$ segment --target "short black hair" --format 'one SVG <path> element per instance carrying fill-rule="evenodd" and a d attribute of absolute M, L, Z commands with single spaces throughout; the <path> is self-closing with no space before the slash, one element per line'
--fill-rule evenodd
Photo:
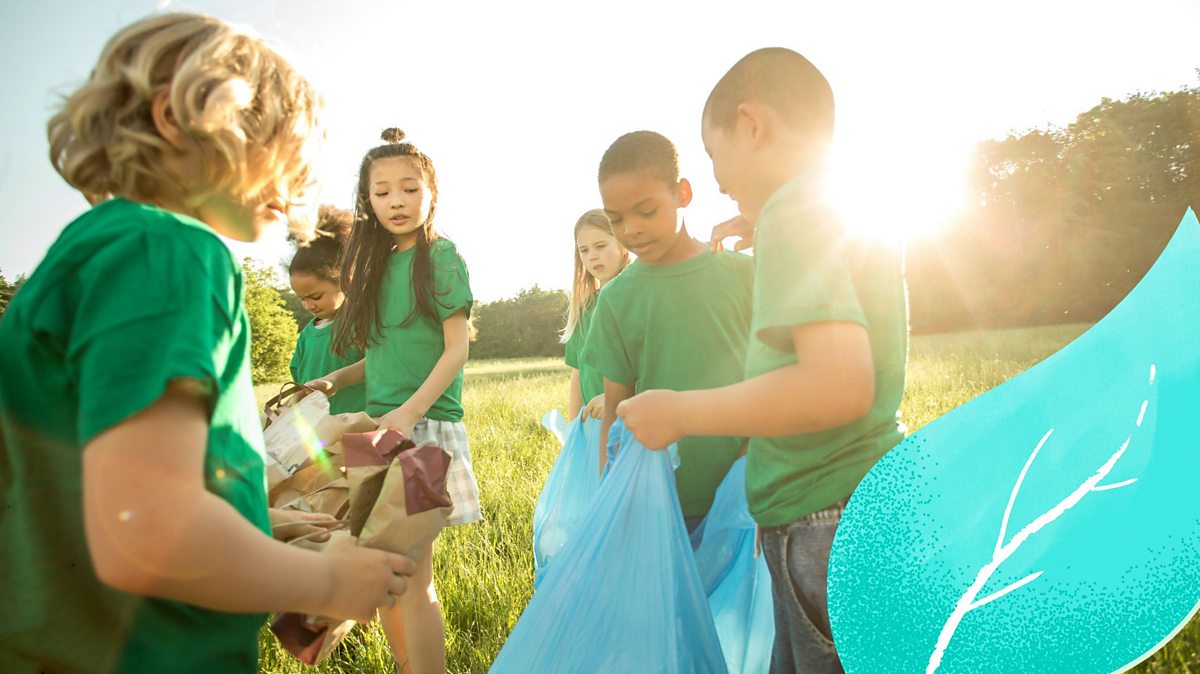
<path fill-rule="evenodd" d="M 674 185 L 680 181 L 679 159 L 678 153 L 673 143 L 663 135 L 652 131 L 643 130 L 624 134 L 611 144 L 602 157 L 598 173 L 598 180 L 602 182 L 612 175 L 630 173 L 645 172 L 656 178 L 660 178 L 669 185 Z"/>
<path fill-rule="evenodd" d="M 714 128 L 726 131 L 735 126 L 738 105 L 750 100 L 758 101 L 772 108 L 797 128 L 823 138 L 832 137 L 834 121 L 834 100 L 832 90 L 824 75 L 808 59 L 790 49 L 774 47 L 756 50 L 739 60 L 716 84 L 706 102 L 703 115 L 704 122 Z"/>

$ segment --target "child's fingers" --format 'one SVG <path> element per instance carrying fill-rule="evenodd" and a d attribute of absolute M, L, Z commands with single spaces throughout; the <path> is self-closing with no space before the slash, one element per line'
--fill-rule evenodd
<path fill-rule="evenodd" d="M 393 574 L 401 576 L 410 576 L 416 572 L 416 563 L 410 558 L 403 555 L 389 553 L 388 556 Z"/>

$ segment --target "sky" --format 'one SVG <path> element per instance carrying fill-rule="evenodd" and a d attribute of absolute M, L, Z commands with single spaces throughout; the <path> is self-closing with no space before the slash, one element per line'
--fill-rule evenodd
<path fill-rule="evenodd" d="M 250 27 L 276 44 L 320 90 L 327 101 L 328 147 L 318 171 L 325 189 L 322 201 L 349 207 L 362 154 L 379 143 L 380 130 L 397 125 L 434 160 L 439 176 L 438 228 L 457 243 L 468 264 L 476 299 L 493 301 L 532 286 L 567 288 L 571 279 L 574 221 L 586 210 L 600 206 L 595 172 L 602 153 L 619 135 L 637 129 L 659 130 L 678 145 L 682 170 L 697 194 L 685 213 L 690 232 L 703 240 L 712 226 L 736 214 L 735 204 L 718 192 L 700 138 L 700 111 L 713 84 L 741 56 L 763 46 L 785 46 L 808 56 L 829 78 L 837 101 L 837 134 L 833 154 L 835 200 L 851 226 L 926 237 L 950 220 L 963 201 L 964 166 L 977 142 L 1037 127 L 1065 125 L 1106 97 L 1175 89 L 1200 82 L 1200 3 L 1193 0 L 1108 1 L 898 2 L 671 2 L 612 0 L 601 2 L 446 2 L 274 0 L 135 1 L 131 0 L 12 0 L 0 6 L 0 60 L 5 104 L 0 110 L 0 272 L 9 278 L 32 271 L 61 230 L 88 205 L 56 175 L 47 158 L 45 124 L 59 97 L 83 81 L 112 32 L 160 8 L 205 12 Z M 291 256 L 280 229 L 251 246 L 233 244 L 235 252 L 275 264 Z"/>

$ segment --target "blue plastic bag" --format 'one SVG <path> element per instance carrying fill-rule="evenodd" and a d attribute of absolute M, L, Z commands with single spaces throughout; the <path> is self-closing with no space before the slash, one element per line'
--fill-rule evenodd
<path fill-rule="evenodd" d="M 578 523 L 576 531 L 587 533 L 568 538 L 489 671 L 495 674 L 541 672 L 600 672 L 725 673 L 726 667 L 680 512 L 669 453 L 647 451 L 617 422 L 611 432 L 620 435 L 621 449 L 608 475 L 602 480 L 592 505 Z"/>
<path fill-rule="evenodd" d="M 560 550 L 593 500 L 600 482 L 598 456 L 600 420 L 589 417 L 577 418 L 566 426 L 559 410 L 553 410 L 543 417 L 543 425 L 560 439 L 563 445 L 536 503 L 533 520 L 533 549 L 535 568 L 535 587 L 540 585 L 550 561 Z"/>
<path fill-rule="evenodd" d="M 734 463 L 718 488 L 711 508 L 703 524 L 703 534 L 695 553 L 696 562 L 730 674 L 766 673 L 769 669 L 775 630 L 770 578 L 764 557 L 754 558 L 755 523 L 749 512 L 745 488 L 745 457 Z"/>

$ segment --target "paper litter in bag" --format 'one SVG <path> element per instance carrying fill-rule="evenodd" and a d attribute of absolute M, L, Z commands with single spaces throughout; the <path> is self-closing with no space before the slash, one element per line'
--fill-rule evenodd
<path fill-rule="evenodd" d="M 445 524 L 453 506 L 445 482 L 452 457 L 444 449 L 431 445 L 418 446 L 398 431 L 388 429 L 364 433 L 346 433 L 341 436 L 346 468 L 348 530 L 334 535 L 354 536 L 358 545 L 406 555 L 417 562 Z M 349 630 L 346 621 L 293 614 L 280 614 L 271 626 L 283 646 L 304 662 L 313 664 L 326 656 Z"/>

